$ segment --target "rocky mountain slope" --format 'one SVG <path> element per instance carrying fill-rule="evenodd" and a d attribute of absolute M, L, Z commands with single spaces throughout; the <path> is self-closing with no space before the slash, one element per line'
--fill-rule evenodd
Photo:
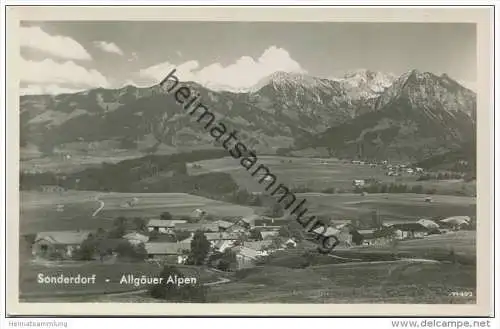
<path fill-rule="evenodd" d="M 335 126 L 309 140 L 308 146 L 324 146 L 329 148 L 332 154 L 343 156 L 356 156 L 362 158 L 403 158 L 413 160 L 423 159 L 460 148 L 465 144 L 474 144 L 476 125 L 476 97 L 475 93 L 463 87 L 446 75 L 438 76 L 430 73 L 413 70 L 401 76 L 377 98 L 372 111 L 357 117 L 347 123 Z"/>
<path fill-rule="evenodd" d="M 238 136 L 254 147 L 257 152 L 272 152 L 278 149 L 292 146 L 296 148 L 324 146 L 330 148 L 332 154 L 367 157 L 404 157 L 411 155 L 421 158 L 450 149 L 473 137 L 475 126 L 475 94 L 448 77 L 412 71 L 398 78 L 388 74 L 366 70 L 356 70 L 341 78 L 325 79 L 299 74 L 277 72 L 259 82 L 252 90 L 242 93 L 210 90 L 194 83 L 189 83 L 190 88 L 200 91 L 202 103 L 229 127 L 238 131 Z M 21 148 L 37 148 L 44 153 L 55 151 L 91 153 L 96 150 L 130 149 L 145 152 L 158 152 L 167 147 L 173 148 L 190 147 L 199 148 L 214 146 L 212 137 L 176 103 L 173 95 L 167 94 L 157 86 L 142 88 L 129 86 L 119 89 L 96 89 L 73 94 L 28 96 L 20 96 Z"/>

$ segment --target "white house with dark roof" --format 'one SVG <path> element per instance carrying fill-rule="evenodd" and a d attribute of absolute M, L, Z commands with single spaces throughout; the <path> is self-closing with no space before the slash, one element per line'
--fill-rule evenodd
<path fill-rule="evenodd" d="M 145 242 L 145 248 L 148 255 L 148 259 L 161 259 L 169 261 L 172 263 L 182 264 L 186 259 L 191 247 L 189 243 L 177 242 Z"/>
<path fill-rule="evenodd" d="M 188 223 L 187 222 L 186 220 L 166 220 L 156 219 L 152 219 L 147 223 L 147 228 L 149 232 L 155 231 L 161 233 L 169 233 L 174 229 L 176 225 Z"/>

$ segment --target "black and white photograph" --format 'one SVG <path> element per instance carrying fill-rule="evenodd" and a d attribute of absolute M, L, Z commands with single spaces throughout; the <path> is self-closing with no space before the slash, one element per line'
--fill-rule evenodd
<path fill-rule="evenodd" d="M 490 237 L 478 235 L 478 226 L 489 227 L 493 217 L 487 210 L 478 216 L 478 197 L 489 199 L 478 187 L 478 112 L 488 117 L 490 104 L 478 105 L 478 26 L 475 22 L 294 21 L 140 20 L 100 19 L 60 20 L 20 20 L 17 33 L 19 77 L 17 118 L 19 125 L 19 187 L 18 256 L 17 286 L 19 303 L 76 303 L 105 305 L 110 303 L 269 304 L 398 304 L 477 305 L 479 263 L 491 261 L 478 255 L 477 243 Z M 489 129 L 487 119 L 482 119 L 483 129 Z"/>

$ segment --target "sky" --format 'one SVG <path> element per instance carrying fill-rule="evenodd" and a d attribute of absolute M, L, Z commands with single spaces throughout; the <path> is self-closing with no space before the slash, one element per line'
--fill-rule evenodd
<path fill-rule="evenodd" d="M 21 80 L 21 93 L 28 94 L 74 92 L 91 88 L 120 88 L 126 85 L 147 86 L 158 84 L 175 66 L 179 79 L 195 81 L 213 89 L 243 90 L 256 84 L 267 76 L 277 71 L 301 73 L 321 77 L 340 77 L 348 71 L 366 69 L 399 75 L 413 69 L 438 74 L 445 73 L 473 90 L 476 82 L 476 24 L 458 23 L 360 23 L 326 22 L 202 22 L 82 21 L 26 21 L 21 24 L 21 53 L 23 68 Z"/>

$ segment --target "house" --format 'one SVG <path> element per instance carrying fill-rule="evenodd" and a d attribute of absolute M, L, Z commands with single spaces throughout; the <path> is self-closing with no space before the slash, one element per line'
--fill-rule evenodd
<path fill-rule="evenodd" d="M 147 223 L 147 228 L 149 232 L 155 231 L 161 233 L 171 233 L 176 225 L 181 224 L 187 223 L 187 221 L 185 220 L 166 220 L 156 219 L 152 219 Z"/>
<path fill-rule="evenodd" d="M 322 235 L 326 237 L 329 236 L 337 236 L 339 232 L 339 230 L 335 228 L 330 226 L 326 227 L 326 230 L 322 229 L 324 228 L 324 226 L 320 226 L 313 230 L 314 233 Z"/>
<path fill-rule="evenodd" d="M 43 185 L 39 187 L 39 190 L 42 192 L 47 192 L 51 193 L 58 192 L 64 192 L 65 190 L 66 189 L 62 187 L 57 185 Z"/>
<path fill-rule="evenodd" d="M 471 218 L 468 216 L 452 216 L 454 217 L 450 217 L 440 220 L 441 223 L 455 230 L 457 230 L 464 226 L 469 225 L 471 222 Z"/>
<path fill-rule="evenodd" d="M 190 218 L 198 220 L 202 219 L 203 217 L 207 215 L 207 212 L 201 209 L 196 209 L 190 214 Z"/>
<path fill-rule="evenodd" d="M 226 232 L 235 233 L 246 233 L 248 230 L 244 227 L 239 224 L 234 224 L 234 225 L 227 229 Z"/>
<path fill-rule="evenodd" d="M 285 241 L 283 245 L 288 248 L 296 248 L 297 246 L 297 242 L 293 239 L 291 238 L 286 241 Z"/>
<path fill-rule="evenodd" d="M 335 228 L 339 231 L 338 232 L 335 236 L 336 236 L 339 242 L 338 246 L 336 247 L 343 247 L 348 248 L 352 246 L 353 244 L 351 231 L 353 230 L 353 226 L 349 223 L 345 223 L 338 226 Z"/>
<path fill-rule="evenodd" d="M 257 261 L 259 258 L 259 252 L 253 249 L 247 247 L 241 246 L 239 246 L 232 249 L 235 251 L 236 255 L 237 265 L 237 269 L 249 268 L 255 266 Z"/>
<path fill-rule="evenodd" d="M 175 226 L 175 230 L 181 231 L 194 232 L 198 231 L 207 232 L 219 232 L 219 227 L 217 223 L 213 222 L 208 222 L 210 223 L 186 223 L 176 224 Z"/>
<path fill-rule="evenodd" d="M 400 223 L 394 224 L 390 226 L 394 230 L 395 234 L 395 238 L 399 240 L 409 239 L 413 239 L 422 238 L 428 235 L 429 229 L 425 226 L 420 223 L 416 222 L 410 223 Z"/>
<path fill-rule="evenodd" d="M 174 242 L 149 242 L 145 244 L 145 248 L 148 255 L 148 259 L 159 259 L 167 261 L 167 262 L 180 264 L 184 263 L 191 248 L 190 243 Z"/>
<path fill-rule="evenodd" d="M 262 240 L 260 241 L 247 241 L 243 242 L 242 246 L 257 251 L 257 255 L 260 256 L 266 256 L 270 253 L 268 251 L 270 247 L 273 243 L 271 240 Z"/>
<path fill-rule="evenodd" d="M 364 229 L 362 230 L 357 230 L 358 233 L 362 236 L 363 240 L 363 245 L 371 245 L 375 244 L 375 237 L 374 233 L 375 229 Z"/>
<path fill-rule="evenodd" d="M 394 239 L 395 229 L 385 227 L 381 229 L 366 229 L 357 231 L 363 238 L 363 245 L 386 245 Z"/>
<path fill-rule="evenodd" d="M 365 180 L 353 180 L 353 186 L 356 187 L 363 187 L 365 184 Z"/>
<path fill-rule="evenodd" d="M 439 229 L 439 225 L 435 222 L 431 220 L 427 219 L 421 219 L 416 222 L 424 226 L 429 229 Z"/>
<path fill-rule="evenodd" d="M 233 248 L 236 242 L 237 241 L 231 240 L 219 240 L 212 245 L 213 249 L 221 253 L 228 249 Z"/>
<path fill-rule="evenodd" d="M 240 239 L 240 235 L 236 233 L 222 232 L 205 232 L 204 234 L 207 239 L 211 244 L 212 247 L 215 247 L 219 241 L 229 241 L 234 242 Z M 193 239 L 195 233 L 191 231 L 191 236 L 181 241 L 183 243 L 190 243 Z"/>
<path fill-rule="evenodd" d="M 219 231 L 226 231 L 234 225 L 235 225 L 234 223 L 222 220 L 219 220 L 215 222 L 218 226 Z"/>
<path fill-rule="evenodd" d="M 280 227 L 288 223 L 288 219 L 280 218 L 273 218 L 265 216 L 259 216 L 261 217 L 255 219 L 254 222 L 254 227 L 260 229 L 264 228 L 267 230 L 279 230 Z"/>
<path fill-rule="evenodd" d="M 32 255 L 36 257 L 62 259 L 71 259 L 82 243 L 84 241 L 91 236 L 92 232 L 88 231 L 55 231 L 51 232 L 38 232 L 32 245 Z"/>
<path fill-rule="evenodd" d="M 145 235 L 141 234 L 137 232 L 131 232 L 127 234 L 122 237 L 129 242 L 131 244 L 135 246 L 141 244 L 141 243 L 145 243 L 149 241 L 149 237 Z"/>
<path fill-rule="evenodd" d="M 249 229 L 255 226 L 255 221 L 259 219 L 261 216 L 254 214 L 253 214 L 241 218 L 238 222 L 242 226 L 248 229 Z"/>
<path fill-rule="evenodd" d="M 279 231 L 275 230 L 271 231 L 261 231 L 261 235 L 263 240 L 271 240 L 275 238 L 275 237 L 279 235 Z"/>

